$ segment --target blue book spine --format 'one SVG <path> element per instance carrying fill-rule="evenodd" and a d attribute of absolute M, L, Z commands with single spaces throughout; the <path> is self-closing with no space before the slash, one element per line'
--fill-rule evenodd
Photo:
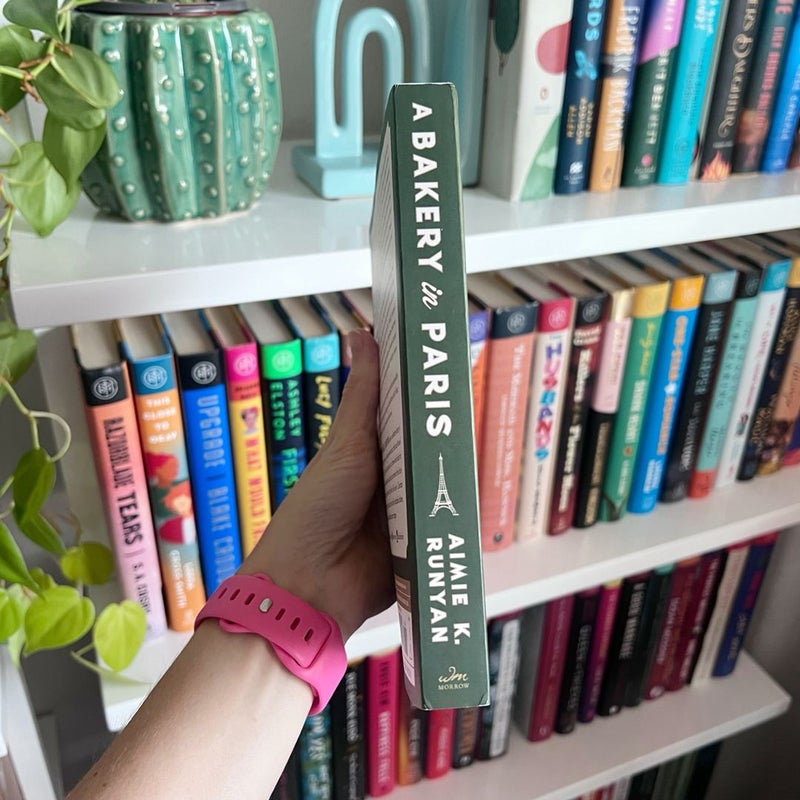
<path fill-rule="evenodd" d="M 712 673 L 713 677 L 723 677 L 732 673 L 738 659 L 755 605 L 778 534 L 770 534 L 756 540 L 751 543 L 743 573 L 737 589 Z"/>
<path fill-rule="evenodd" d="M 301 788 L 302 800 L 333 800 L 333 778 L 332 749 L 329 708 L 327 707 L 320 713 L 306 719 L 299 740 L 299 753 Z"/>
<path fill-rule="evenodd" d="M 767 173 L 778 173 L 786 170 L 800 113 L 800 13 L 795 18 L 790 42 L 785 55 L 783 70 L 774 105 L 771 125 L 763 154 L 761 170 Z"/>
<path fill-rule="evenodd" d="M 668 309 L 665 315 L 657 352 L 652 380 L 645 410 L 644 419 L 628 505 L 628 510 L 635 513 L 646 513 L 652 511 L 658 499 L 675 416 L 690 353 L 698 314 L 698 306 L 688 309 Z"/>
<path fill-rule="evenodd" d="M 561 117 L 554 190 L 555 194 L 568 194 L 580 192 L 587 187 L 589 159 L 596 115 L 595 106 L 599 82 L 599 66 L 602 48 L 604 25 L 606 17 L 606 0 L 575 0 L 571 27 L 563 106 Z"/>
<path fill-rule="evenodd" d="M 659 160 L 657 182 L 664 184 L 678 184 L 687 182 L 695 148 L 705 85 L 708 80 L 715 39 L 720 17 L 721 0 L 689 0 L 686 8 L 679 49 L 668 99 L 668 104 Z"/>
<path fill-rule="evenodd" d="M 222 581 L 233 574 L 241 563 L 241 546 L 224 375 L 219 351 L 178 356 L 178 369 L 190 474 L 200 556 L 206 593 L 210 595 Z"/>

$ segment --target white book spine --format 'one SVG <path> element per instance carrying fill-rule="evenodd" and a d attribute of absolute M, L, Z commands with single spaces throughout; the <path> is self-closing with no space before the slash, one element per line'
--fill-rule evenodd
<path fill-rule="evenodd" d="M 617 781 L 613 789 L 612 800 L 627 800 L 632 780 L 632 776 L 627 776 Z"/>
<path fill-rule="evenodd" d="M 489 746 L 489 756 L 493 758 L 502 755 L 506 749 L 511 719 L 511 715 L 519 668 L 521 618 L 507 620 L 503 627 L 500 648 L 500 665 L 494 701 L 493 720 Z"/>
<path fill-rule="evenodd" d="M 732 605 L 748 555 L 749 547 L 745 546 L 728 552 L 724 572 L 719 585 L 716 601 L 703 639 L 702 648 L 691 681 L 692 685 L 698 685 L 706 682 L 710 679 L 731 610 Z"/>
<path fill-rule="evenodd" d="M 759 296 L 751 337 L 745 356 L 739 385 L 724 443 L 716 479 L 716 487 L 720 488 L 729 485 L 735 481 L 748 438 L 756 402 L 776 333 L 785 294 L 785 288 L 780 290 L 762 292 Z"/>

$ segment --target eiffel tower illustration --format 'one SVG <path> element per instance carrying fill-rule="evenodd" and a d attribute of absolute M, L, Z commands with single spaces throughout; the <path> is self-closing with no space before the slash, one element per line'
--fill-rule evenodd
<path fill-rule="evenodd" d="M 443 465 L 443 459 L 441 453 L 439 455 L 439 473 L 437 497 L 429 517 L 435 517 L 438 512 L 443 509 L 448 510 L 454 516 L 458 516 L 458 512 L 455 509 L 449 495 L 445 480 Z"/>

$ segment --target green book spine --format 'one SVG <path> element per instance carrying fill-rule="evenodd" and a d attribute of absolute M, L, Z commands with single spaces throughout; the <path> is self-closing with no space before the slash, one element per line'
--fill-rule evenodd
<path fill-rule="evenodd" d="M 380 153 L 370 234 L 372 252 L 375 332 L 381 355 L 380 435 L 389 531 L 394 566 L 406 688 L 414 705 L 427 709 L 485 706 L 490 699 L 471 391 L 471 372 L 455 89 L 449 84 L 397 85 L 389 95 Z"/>

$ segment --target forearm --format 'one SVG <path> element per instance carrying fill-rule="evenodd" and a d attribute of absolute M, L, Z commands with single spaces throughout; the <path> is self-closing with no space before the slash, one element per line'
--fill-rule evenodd
<path fill-rule="evenodd" d="M 290 754 L 313 700 L 309 685 L 287 671 L 276 658 L 269 644 L 256 635 L 224 633 L 213 620 L 203 623 L 174 664 L 147 699 L 140 710 L 71 795 L 68 800 L 138 800 L 144 794 L 153 800 L 172 800 L 184 797 L 214 800 L 266 800 Z"/>

